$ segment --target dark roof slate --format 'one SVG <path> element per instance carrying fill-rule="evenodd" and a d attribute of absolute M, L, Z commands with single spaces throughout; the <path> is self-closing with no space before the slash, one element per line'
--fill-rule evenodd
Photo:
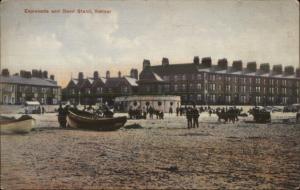
<path fill-rule="evenodd" d="M 18 84 L 29 85 L 40 86 L 55 87 L 59 87 L 56 81 L 51 81 L 48 79 L 43 79 L 34 77 L 30 78 L 26 78 L 18 76 L 6 76 L 0 75 L 0 83 L 5 83 Z"/>

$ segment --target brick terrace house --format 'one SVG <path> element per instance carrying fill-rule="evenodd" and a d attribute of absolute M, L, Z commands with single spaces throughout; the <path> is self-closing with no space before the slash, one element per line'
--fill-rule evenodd
<path fill-rule="evenodd" d="M 61 97 L 61 87 L 57 85 L 57 83 L 54 79 L 54 75 L 52 75 L 48 79 L 48 72 L 39 70 L 32 70 L 32 72 L 28 71 L 22 71 L 11 76 L 8 69 L 3 69 L 0 78 L 0 104 L 22 104 L 26 101 L 38 101 L 42 104 L 56 104 L 60 101 Z"/>
<path fill-rule="evenodd" d="M 167 58 L 162 58 L 162 64 L 151 66 L 149 59 L 143 61 L 143 69 L 137 82 L 139 85 L 138 90 L 138 94 L 166 95 L 177 95 L 181 96 L 182 104 L 189 104 L 193 103 L 202 104 L 223 104 L 274 105 L 300 103 L 300 72 L 299 68 L 295 71 L 292 66 L 286 66 L 283 71 L 282 65 L 274 65 L 272 71 L 268 63 L 262 63 L 258 69 L 256 62 L 249 62 L 244 69 L 242 61 L 233 61 L 233 65 L 229 67 L 227 59 L 219 59 L 217 65 L 212 65 L 212 61 L 210 57 L 205 57 L 201 59 L 201 64 L 199 57 L 195 56 L 192 63 L 174 64 L 170 64 Z"/>
<path fill-rule="evenodd" d="M 101 103 L 106 103 L 112 104 L 115 97 L 122 96 L 126 96 L 131 95 L 137 93 L 137 84 L 136 82 L 138 78 L 138 72 L 136 69 L 132 69 L 130 75 L 131 76 L 122 76 L 120 71 L 118 74 L 118 77 L 110 77 L 110 73 L 108 70 L 106 73 L 106 77 L 100 77 L 97 71 L 95 71 L 93 77 L 89 77 L 85 78 L 82 72 L 79 73 L 77 79 L 71 79 L 66 87 L 63 91 L 63 99 L 68 100 L 73 104 L 93 104 L 103 102 Z"/>

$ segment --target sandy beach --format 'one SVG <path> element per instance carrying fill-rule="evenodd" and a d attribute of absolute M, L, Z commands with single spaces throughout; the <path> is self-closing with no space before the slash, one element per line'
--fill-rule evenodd
<path fill-rule="evenodd" d="M 300 126 L 295 124 L 274 123 L 270 124 L 251 124 L 240 121 L 234 125 L 219 123 L 215 115 L 210 116 L 206 113 L 200 115 L 200 127 L 195 129 L 187 129 L 185 117 L 179 117 L 167 114 L 165 120 L 128 120 L 126 125 L 137 123 L 144 127 L 140 129 L 127 129 L 123 128 L 114 132 L 101 132 L 65 129 L 59 129 L 55 112 L 42 115 L 35 115 L 39 127 L 28 134 L 22 135 L 1 135 L 1 189 L 45 189 L 56 188 L 79 189 L 297 189 L 300 185 Z M 293 114 L 274 113 L 272 119 L 293 117 Z"/>

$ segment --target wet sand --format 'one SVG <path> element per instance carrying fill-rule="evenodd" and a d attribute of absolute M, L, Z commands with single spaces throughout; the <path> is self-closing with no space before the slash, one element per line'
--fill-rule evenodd
<path fill-rule="evenodd" d="M 195 129 L 186 129 L 186 118 L 166 115 L 166 120 L 129 120 L 127 124 L 140 123 L 143 129 L 123 129 L 113 132 L 100 132 L 64 129 L 58 128 L 55 114 L 33 116 L 38 120 L 38 128 L 30 133 L 23 135 L 1 135 L 1 187 L 5 189 L 18 189 L 22 188 L 33 189 L 65 188 L 88 189 L 130 189 L 134 188 L 143 189 L 221 189 L 295 189 L 300 187 L 300 126 L 295 124 L 247 124 L 241 121 L 236 124 L 219 124 L 215 116 L 210 117 L 206 114 L 202 114 L 200 118 L 200 127 Z M 279 114 L 274 117 L 285 117 L 285 115 Z"/>

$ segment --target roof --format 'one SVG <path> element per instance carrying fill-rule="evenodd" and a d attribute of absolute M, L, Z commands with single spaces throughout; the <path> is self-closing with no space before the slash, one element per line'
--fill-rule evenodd
<path fill-rule="evenodd" d="M 152 68 L 146 68 L 148 69 L 144 69 L 140 74 L 140 78 L 139 82 L 164 82 L 164 81 L 158 74 L 154 72 Z"/>
<path fill-rule="evenodd" d="M 127 77 L 124 77 L 128 82 L 131 86 L 138 86 L 137 81 L 137 79 L 126 76 Z"/>
<path fill-rule="evenodd" d="M 34 106 L 38 106 L 41 104 L 37 101 L 26 101 L 25 104 L 31 106 L 31 105 Z"/>
<path fill-rule="evenodd" d="M 131 86 L 137 86 L 136 79 L 129 77 L 120 77 L 122 78 L 116 77 L 112 77 L 110 78 L 106 78 L 106 81 L 105 86 L 111 88 L 119 87 L 119 86 L 125 82 L 129 84 Z"/>
<path fill-rule="evenodd" d="M 56 81 L 50 82 L 49 79 L 47 80 L 40 78 L 33 77 L 31 78 L 26 78 L 19 76 L 6 76 L 0 75 L 0 83 L 20 84 L 27 85 L 41 86 L 54 87 L 58 87 L 58 84 L 57 86 Z"/>
<path fill-rule="evenodd" d="M 140 81 L 158 81 L 156 80 L 160 78 L 156 78 L 155 75 L 157 75 L 161 77 L 164 75 L 177 74 L 185 74 L 201 72 L 205 72 L 223 74 L 241 75 L 254 76 L 260 76 L 274 78 L 298 79 L 300 78 L 295 76 L 297 75 L 296 74 L 290 75 L 286 75 L 282 74 L 278 75 L 274 75 L 272 72 L 266 73 L 265 71 L 258 69 L 256 71 L 252 71 L 246 68 L 244 68 L 241 70 L 237 70 L 232 67 L 233 66 L 229 66 L 225 69 L 221 68 L 217 65 L 211 65 L 211 67 L 203 66 L 202 64 L 188 63 L 184 63 L 182 64 L 171 64 L 163 66 L 164 65 L 156 65 L 148 67 L 142 71 L 141 75 L 140 76 Z M 153 73 L 151 77 L 149 73 L 147 74 L 142 74 L 144 70 L 151 70 Z"/>
<path fill-rule="evenodd" d="M 192 63 L 184 63 L 182 64 L 170 64 L 165 66 L 161 65 L 150 66 L 150 67 L 152 70 L 154 72 L 160 75 L 165 74 L 182 74 L 194 72 L 197 72 L 197 70 L 200 65 L 199 65 Z"/>
<path fill-rule="evenodd" d="M 106 81 L 105 86 L 112 88 L 117 87 L 119 86 L 122 81 L 122 79 L 121 78 L 117 78 L 113 77 L 114 78 L 107 78 Z"/>

